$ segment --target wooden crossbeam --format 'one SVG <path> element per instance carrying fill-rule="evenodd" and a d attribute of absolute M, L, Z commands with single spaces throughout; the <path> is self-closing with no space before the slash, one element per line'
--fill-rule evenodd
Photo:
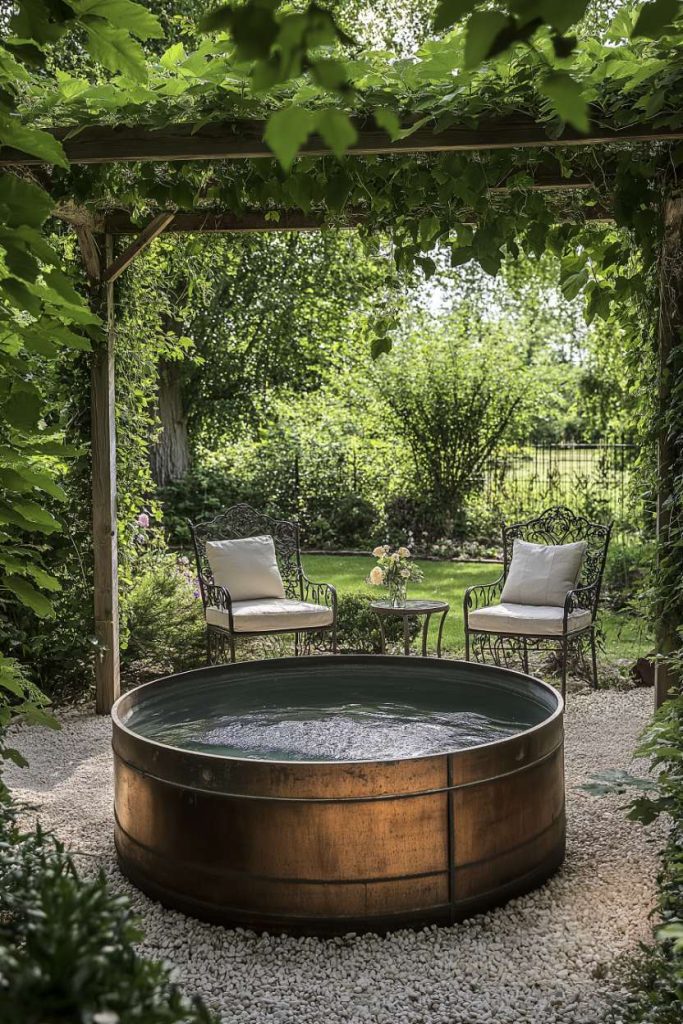
<path fill-rule="evenodd" d="M 175 214 L 173 211 L 166 211 L 155 216 L 140 232 L 135 240 L 104 270 L 103 281 L 110 283 L 115 281 L 134 260 L 137 256 L 147 248 L 155 238 L 163 232 L 174 218 Z"/>
<path fill-rule="evenodd" d="M 53 129 L 52 134 L 62 142 L 68 158 L 72 164 L 99 164 L 146 161 L 188 161 L 272 158 L 272 152 L 263 140 L 265 121 L 241 119 L 229 122 L 205 124 L 196 129 L 192 123 L 171 125 L 161 129 L 138 127 L 100 125 Z M 349 155 L 374 155 L 410 153 L 472 151 L 481 150 L 589 146 L 623 142 L 665 142 L 683 139 L 683 127 L 656 127 L 650 122 L 639 122 L 623 127 L 602 126 L 594 121 L 585 135 L 567 126 L 558 137 L 549 137 L 547 126 L 526 118 L 507 118 L 502 121 L 482 121 L 476 126 L 450 126 L 438 132 L 428 126 L 422 126 L 406 137 L 391 141 L 385 131 L 376 127 L 371 120 L 355 122 L 359 138 L 348 150 Z M 0 149 L 0 166 L 42 164 L 43 160 L 10 147 Z M 320 136 L 313 134 L 302 146 L 301 153 L 316 156 L 329 155 L 330 150 Z"/>
<path fill-rule="evenodd" d="M 172 215 L 165 228 L 165 233 L 235 233 L 297 231 L 315 231 L 327 227 L 335 229 L 348 229 L 364 224 L 368 214 L 361 210 L 348 210 L 336 220 L 331 220 L 323 215 L 298 211 L 281 211 L 278 219 L 273 219 L 272 212 L 254 211 L 238 214 L 215 211 L 197 211 Z M 117 211 L 106 216 L 104 223 L 107 232 L 113 235 L 136 234 L 139 230 L 126 211 Z M 577 210 L 577 217 L 593 221 L 609 221 L 613 219 L 612 211 L 604 205 L 583 206 Z M 476 218 L 471 214 L 464 213 L 461 223 L 476 223 Z"/>

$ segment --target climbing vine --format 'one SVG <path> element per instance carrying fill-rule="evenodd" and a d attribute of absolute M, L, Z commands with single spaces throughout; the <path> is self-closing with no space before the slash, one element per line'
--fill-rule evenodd
<path fill-rule="evenodd" d="M 639 120 L 660 128 L 679 128 L 683 81 L 681 3 L 667 0 L 621 7 L 601 37 L 581 27 L 592 10 L 587 2 L 480 5 L 466 0 L 444 0 L 436 4 L 434 34 L 413 55 L 391 60 L 387 52 L 362 52 L 331 9 L 258 0 L 218 7 L 199 23 L 196 48 L 188 53 L 180 41 L 164 48 L 162 22 L 133 0 L 75 0 L 64 4 L 27 0 L 14 6 L 0 52 L 0 143 L 40 158 L 41 168 L 0 175 L 1 402 L 5 421 L 0 447 L 3 601 L 25 603 L 38 615 L 51 615 L 49 593 L 60 585 L 40 564 L 40 538 L 58 530 L 59 520 L 41 503 L 41 493 L 62 497 L 57 477 L 69 453 L 60 416 L 47 415 L 33 365 L 65 347 L 84 352 L 98 339 L 99 323 L 77 292 L 43 233 L 51 216 L 76 203 L 98 210 L 123 207 L 140 221 L 157 208 L 264 210 L 275 220 L 287 208 L 316 212 L 333 225 L 354 213 L 367 237 L 381 231 L 390 236 L 398 269 L 417 266 L 428 276 L 435 270 L 430 253 L 436 244 L 447 247 L 454 265 L 473 259 L 495 275 L 505 254 L 538 256 L 548 247 L 562 257 L 562 288 L 567 296 L 585 292 L 589 320 L 651 300 L 652 272 L 659 248 L 661 195 L 675 187 L 681 146 L 656 144 L 499 151 L 360 158 L 344 155 L 357 136 L 356 121 L 370 118 L 394 140 L 426 125 L 438 132 L 452 125 L 526 115 L 556 138 L 567 124 L 581 132 L 590 122 L 620 128 Z M 49 127 L 123 123 L 158 127 L 181 120 L 200 125 L 230 117 L 266 117 L 265 139 L 276 158 L 237 162 L 71 167 Z M 318 161 L 297 153 L 314 130 L 325 140 L 332 154 Z M 591 213 L 611 202 L 617 228 L 593 224 Z M 545 176 L 579 186 L 572 191 L 533 188 Z M 376 354 L 390 347 L 390 324 L 383 324 L 372 346 Z M 17 668 L 6 661 L 6 685 L 17 693 Z"/>

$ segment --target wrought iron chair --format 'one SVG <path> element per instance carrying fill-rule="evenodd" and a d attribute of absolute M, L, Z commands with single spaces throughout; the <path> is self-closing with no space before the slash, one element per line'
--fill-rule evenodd
<path fill-rule="evenodd" d="M 190 524 L 196 558 L 199 584 L 207 626 L 207 658 L 209 663 L 224 660 L 225 646 L 227 642 L 231 662 L 235 662 L 235 642 L 237 638 L 283 634 L 294 634 L 296 657 L 305 648 L 310 650 L 311 640 L 317 635 L 330 634 L 332 652 L 337 653 L 337 595 L 334 587 L 327 583 L 316 583 L 308 579 L 301 564 L 298 522 L 277 520 L 255 510 L 247 504 L 237 504 L 206 523 Z M 312 613 L 320 624 L 297 627 L 290 624 L 280 629 L 277 614 L 273 616 L 272 628 L 255 629 L 241 628 L 242 610 L 240 606 L 251 602 L 234 601 L 226 588 L 215 583 L 207 555 L 206 546 L 209 541 L 244 539 L 265 535 L 272 537 L 278 566 L 285 592 L 285 600 L 277 603 L 281 610 L 286 605 L 288 620 L 296 621 L 297 611 Z"/>
<path fill-rule="evenodd" d="M 464 596 L 464 618 L 467 662 L 473 654 L 475 660 L 484 661 L 489 654 L 495 664 L 509 666 L 521 660 L 523 671 L 528 671 L 528 652 L 559 648 L 561 660 L 562 694 L 566 694 L 567 661 L 570 649 L 582 654 L 585 646 L 590 648 L 592 663 L 592 686 L 597 689 L 596 619 L 602 581 L 612 525 L 596 524 L 562 506 L 546 509 L 534 519 L 509 525 L 502 523 L 504 564 L 501 576 L 492 583 L 468 587 Z M 503 632 L 491 627 L 491 616 L 487 620 L 486 611 L 499 601 L 511 564 L 514 539 L 547 545 L 555 545 L 583 541 L 587 544 L 577 587 L 566 594 L 563 609 L 552 609 L 556 613 L 543 622 L 543 633 L 539 628 L 540 619 L 531 615 L 527 625 L 521 617 L 515 621 L 515 629 Z"/>

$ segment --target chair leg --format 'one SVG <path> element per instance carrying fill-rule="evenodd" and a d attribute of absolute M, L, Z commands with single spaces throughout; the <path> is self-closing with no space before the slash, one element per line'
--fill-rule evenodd
<path fill-rule="evenodd" d="M 295 658 L 300 656 L 300 647 L 299 632 L 295 630 L 294 637 L 294 656 Z"/>
<path fill-rule="evenodd" d="M 212 646 L 211 633 L 207 628 L 206 633 L 206 651 L 207 665 L 212 665 Z"/>
<path fill-rule="evenodd" d="M 336 619 L 333 625 L 332 636 L 332 651 L 335 656 L 338 652 L 338 645 L 337 632 Z"/>
<path fill-rule="evenodd" d="M 465 652 L 465 659 L 468 663 L 470 660 L 470 636 L 469 631 L 466 627 L 465 632 L 466 649 Z"/>
<path fill-rule="evenodd" d="M 525 636 L 522 641 L 522 660 L 523 670 L 527 675 L 529 671 L 528 649 L 527 640 Z"/>
<path fill-rule="evenodd" d="M 561 641 L 561 648 L 562 652 L 561 656 L 562 664 L 561 689 L 563 700 L 566 696 L 567 672 L 568 649 L 566 637 Z"/>
<path fill-rule="evenodd" d="M 592 683 L 593 689 L 598 689 L 598 680 L 597 657 L 596 649 L 595 626 L 591 627 L 590 639 L 592 662 Z"/>
<path fill-rule="evenodd" d="M 236 656 L 235 645 L 234 637 L 230 636 L 229 642 L 230 656 L 230 662 L 234 664 L 236 660 Z"/>

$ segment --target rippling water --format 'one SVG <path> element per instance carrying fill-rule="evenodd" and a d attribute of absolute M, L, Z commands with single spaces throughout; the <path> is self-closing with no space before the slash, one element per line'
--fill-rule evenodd
<path fill-rule="evenodd" d="M 520 723 L 500 719 L 470 711 L 425 710 L 406 703 L 388 703 L 373 705 L 347 703 L 329 707 L 269 708 L 188 718 L 168 724 L 159 719 L 136 723 L 136 730 L 155 740 L 186 749 L 251 759 L 348 761 L 421 756 L 465 748 L 504 738 L 520 731 Z"/>

